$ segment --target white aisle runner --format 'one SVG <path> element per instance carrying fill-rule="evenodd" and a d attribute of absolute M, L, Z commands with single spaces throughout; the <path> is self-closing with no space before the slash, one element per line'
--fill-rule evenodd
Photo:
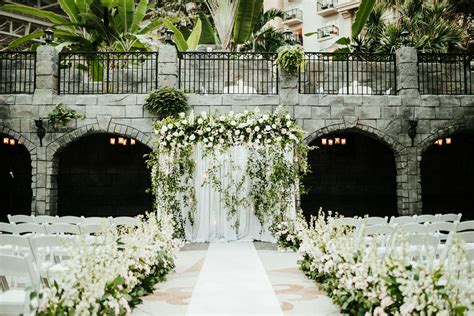
<path fill-rule="evenodd" d="M 278 300 L 254 246 L 251 242 L 232 242 L 230 243 L 211 243 L 209 247 L 205 261 L 192 295 L 190 304 L 187 311 L 187 315 L 206 315 L 210 314 L 229 315 L 241 315 L 260 314 L 283 315 Z"/>

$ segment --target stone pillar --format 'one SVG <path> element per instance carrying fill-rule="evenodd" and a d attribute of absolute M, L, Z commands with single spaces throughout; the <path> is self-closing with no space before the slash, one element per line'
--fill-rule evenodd
<path fill-rule="evenodd" d="M 396 52 L 397 82 L 397 92 L 401 99 L 401 114 L 400 112 L 402 130 L 399 139 L 401 143 L 407 147 L 407 159 L 402 178 L 406 181 L 403 188 L 407 191 L 403 194 L 404 199 L 403 206 L 399 211 L 405 215 L 411 215 L 421 213 L 421 180 L 420 167 L 417 152 L 417 142 L 419 142 L 419 134 L 415 138 L 413 144 L 411 138 L 407 135 L 410 128 L 409 120 L 417 120 L 417 111 L 421 104 L 421 100 L 418 88 L 418 71 L 417 52 L 415 48 L 411 47 L 402 47 Z"/>
<path fill-rule="evenodd" d="M 53 105 L 53 96 L 57 95 L 58 89 L 58 81 L 59 55 L 55 48 L 49 45 L 43 45 L 38 47 L 37 51 L 36 72 L 36 88 L 33 97 L 33 106 L 39 106 L 41 107 Z M 46 162 L 47 160 L 45 147 L 40 147 L 38 143 L 36 161 L 31 162 L 36 165 L 36 175 L 37 181 L 32 183 L 32 189 L 34 193 L 35 200 L 34 207 L 32 210 L 33 214 L 40 215 L 47 214 L 46 198 L 50 193 L 50 188 L 47 188 L 46 182 L 47 172 Z M 47 119 L 44 117 L 38 117 L 37 119 Z"/>
<path fill-rule="evenodd" d="M 167 44 L 160 47 L 159 53 L 158 64 L 158 86 L 161 87 L 165 86 L 174 87 L 178 87 L 178 64 L 177 51 L 174 45 Z"/>
<path fill-rule="evenodd" d="M 279 72 L 279 92 L 280 104 L 288 107 L 291 116 L 294 117 L 295 115 L 295 108 L 299 103 L 298 79 L 298 75 L 291 76 L 286 73 L 280 69 Z"/>

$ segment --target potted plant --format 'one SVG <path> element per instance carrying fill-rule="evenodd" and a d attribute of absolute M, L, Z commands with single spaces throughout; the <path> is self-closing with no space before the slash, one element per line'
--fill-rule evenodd
<path fill-rule="evenodd" d="M 64 108 L 62 103 L 60 102 L 56 104 L 56 105 L 53 111 L 48 114 L 48 122 L 51 127 L 55 130 L 62 128 L 66 128 L 69 122 L 74 119 L 83 119 L 84 117 L 83 115 L 72 109 Z"/>
<path fill-rule="evenodd" d="M 153 91 L 152 91 L 145 101 L 144 107 L 152 114 L 157 115 L 159 119 L 162 119 L 169 116 L 176 116 L 182 112 L 187 112 L 189 109 L 189 105 L 186 96 L 182 90 L 172 87 L 165 86 Z"/>

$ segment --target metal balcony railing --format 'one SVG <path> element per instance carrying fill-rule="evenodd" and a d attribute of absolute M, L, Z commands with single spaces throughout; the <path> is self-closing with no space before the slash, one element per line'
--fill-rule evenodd
<path fill-rule="evenodd" d="M 0 94 L 30 94 L 34 93 L 36 81 L 36 52 L 0 52 Z"/>
<path fill-rule="evenodd" d="M 326 0 L 322 1 L 318 1 L 317 4 L 317 11 L 321 11 L 326 10 L 330 8 L 333 8 L 336 4 L 337 6 L 338 1 L 336 0 Z"/>
<path fill-rule="evenodd" d="M 285 11 L 285 21 L 296 19 L 302 21 L 303 19 L 303 12 L 301 9 L 295 8 L 293 9 L 292 9 Z"/>

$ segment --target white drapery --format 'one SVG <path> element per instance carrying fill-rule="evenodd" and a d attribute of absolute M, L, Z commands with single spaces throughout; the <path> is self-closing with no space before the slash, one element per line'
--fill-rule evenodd
<path fill-rule="evenodd" d="M 220 178 L 223 186 L 227 186 L 233 178 L 236 183 L 245 176 L 249 153 L 248 147 L 238 146 L 232 147 L 223 153 L 216 151 L 215 155 L 208 156 L 204 154 L 202 146 L 197 145 L 193 153 L 196 164 L 194 179 L 195 183 L 197 210 L 194 215 L 194 225 L 187 223 L 185 228 L 186 238 L 191 241 L 199 242 L 243 240 L 249 241 L 254 240 L 268 241 L 272 242 L 276 240 L 269 231 L 270 219 L 262 227 L 254 212 L 252 205 L 241 205 L 237 207 L 236 217 L 229 217 L 224 203 L 222 194 L 206 180 L 213 165 L 217 166 L 217 174 Z M 247 176 L 238 194 L 247 198 L 250 194 L 250 180 Z M 295 200 L 293 196 L 289 208 L 290 216 L 295 215 Z M 287 151 L 284 157 L 292 162 L 293 155 L 292 151 Z M 239 223 L 237 229 L 235 225 L 237 218 Z M 182 214 L 185 219 L 187 214 Z"/>

